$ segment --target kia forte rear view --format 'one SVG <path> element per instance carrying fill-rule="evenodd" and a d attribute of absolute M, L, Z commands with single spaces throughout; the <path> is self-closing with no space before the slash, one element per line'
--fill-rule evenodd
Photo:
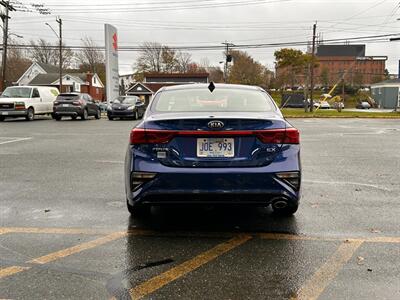
<path fill-rule="evenodd" d="M 262 89 L 258 87 L 210 83 L 165 87 L 155 94 L 142 121 L 131 131 L 130 141 L 125 160 L 125 182 L 128 211 L 135 216 L 144 216 L 152 205 L 185 204 L 245 204 L 259 206 L 271 205 L 274 212 L 280 215 L 291 215 L 297 211 L 300 197 L 301 170 L 300 157 L 299 131 L 286 121 L 270 96 Z"/>

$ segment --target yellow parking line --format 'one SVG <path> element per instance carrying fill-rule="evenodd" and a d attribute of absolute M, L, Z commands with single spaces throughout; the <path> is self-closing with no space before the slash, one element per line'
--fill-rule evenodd
<path fill-rule="evenodd" d="M 84 243 L 68 248 L 55 252 L 49 254 L 41 257 L 30 260 L 28 263 L 32 263 L 43 264 L 65 257 L 73 254 L 78 253 L 84 250 L 90 249 L 126 236 L 129 233 L 125 232 L 116 232 L 106 236 Z"/>
<path fill-rule="evenodd" d="M 240 235 L 233 238 L 226 242 L 220 244 L 211 249 L 204 252 L 191 259 L 180 264 L 161 274 L 154 277 L 130 290 L 130 294 L 132 299 L 140 299 L 145 296 L 152 293 L 157 290 L 171 282 L 176 280 L 181 277 L 191 272 L 205 264 L 215 259 L 221 255 L 243 244 L 253 237 L 249 235 Z"/>
<path fill-rule="evenodd" d="M 23 271 L 29 269 L 29 267 L 11 266 L 9 267 L 5 267 L 7 268 L 0 269 L 0 279 L 6 277 Z"/>
<path fill-rule="evenodd" d="M 329 284 L 336 276 L 341 269 L 351 258 L 355 252 L 361 245 L 364 241 L 356 240 L 350 240 L 342 243 L 330 258 L 319 268 L 299 291 L 297 295 L 296 299 L 317 299 L 322 293 Z"/>
<path fill-rule="evenodd" d="M 0 229 L 0 233 L 4 232 L 5 233 L 36 233 L 41 234 L 39 233 L 48 234 L 83 234 L 87 235 L 94 234 L 92 235 L 101 234 L 105 234 L 114 232 L 116 231 L 108 230 L 87 229 L 75 228 L 48 228 L 26 227 L 1 227 Z"/>

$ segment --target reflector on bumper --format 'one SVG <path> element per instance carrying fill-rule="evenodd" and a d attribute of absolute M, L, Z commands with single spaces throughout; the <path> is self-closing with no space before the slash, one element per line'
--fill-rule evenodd
<path fill-rule="evenodd" d="M 278 178 L 283 180 L 293 187 L 295 190 L 299 190 L 300 186 L 300 172 L 295 171 L 293 172 L 284 172 L 276 173 L 276 175 Z"/>

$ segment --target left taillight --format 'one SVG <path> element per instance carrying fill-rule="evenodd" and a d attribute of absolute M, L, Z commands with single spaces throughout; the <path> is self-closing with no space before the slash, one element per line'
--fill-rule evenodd
<path fill-rule="evenodd" d="M 130 134 L 130 142 L 132 145 L 137 144 L 162 144 L 167 143 L 174 137 L 175 133 L 174 131 L 164 130 L 147 130 L 140 128 L 133 128 Z"/>

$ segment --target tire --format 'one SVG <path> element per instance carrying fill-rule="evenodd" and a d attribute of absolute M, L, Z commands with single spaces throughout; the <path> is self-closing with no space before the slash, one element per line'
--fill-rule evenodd
<path fill-rule="evenodd" d="M 76 120 L 77 118 L 77 116 L 71 116 L 72 121 L 73 120 Z"/>
<path fill-rule="evenodd" d="M 98 109 L 95 116 L 95 119 L 100 119 L 101 117 L 101 113 L 100 109 Z"/>
<path fill-rule="evenodd" d="M 133 217 L 138 218 L 143 218 L 149 216 L 151 211 L 151 206 L 141 205 L 137 205 L 133 206 L 129 204 L 128 199 L 127 201 L 127 208 L 129 212 Z"/>
<path fill-rule="evenodd" d="M 114 119 L 113 117 L 109 116 L 108 115 L 108 119 L 111 121 L 115 120 Z"/>
<path fill-rule="evenodd" d="M 134 120 L 138 120 L 139 118 L 138 112 L 136 110 L 133 118 Z"/>
<path fill-rule="evenodd" d="M 298 209 L 299 203 L 288 203 L 288 205 L 286 207 L 282 208 L 277 208 L 272 205 L 273 213 L 278 216 L 287 217 L 289 217 L 293 215 Z"/>
<path fill-rule="evenodd" d="M 26 117 L 25 117 L 27 121 L 31 121 L 34 120 L 35 115 L 34 113 L 34 109 L 31 107 L 29 107 L 27 111 L 27 113 Z"/>
<path fill-rule="evenodd" d="M 5 117 L 4 116 L 0 116 L 0 122 L 4 121 L 5 119 Z"/>
<path fill-rule="evenodd" d="M 81 116 L 81 120 L 87 120 L 88 118 L 88 113 L 87 109 L 84 109 L 84 110 Z"/>
<path fill-rule="evenodd" d="M 54 119 L 57 121 L 59 121 L 63 118 L 60 116 L 54 116 Z"/>

